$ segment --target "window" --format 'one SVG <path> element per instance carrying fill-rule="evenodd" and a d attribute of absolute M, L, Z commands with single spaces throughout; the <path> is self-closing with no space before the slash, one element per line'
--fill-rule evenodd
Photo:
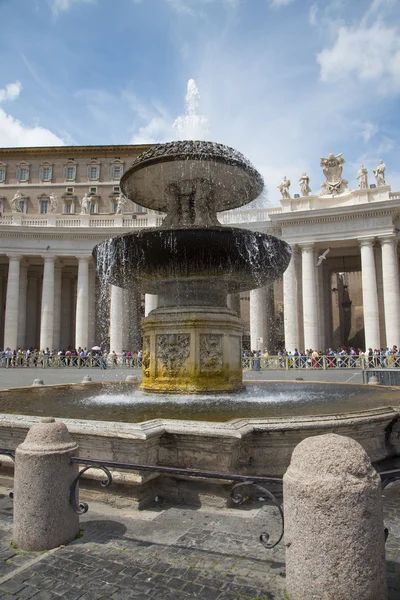
<path fill-rule="evenodd" d="M 69 194 L 73 194 L 74 192 L 74 188 L 72 187 L 67 187 L 66 189 L 66 193 Z"/>
<path fill-rule="evenodd" d="M 40 170 L 40 177 L 41 181 L 46 182 L 47 182 L 51 181 L 52 177 L 52 167 L 49 163 L 45 163 L 41 165 Z"/>
<path fill-rule="evenodd" d="M 118 206 L 118 201 L 114 201 L 113 206 L 113 212 L 116 213 Z"/>
<path fill-rule="evenodd" d="M 88 163 L 87 169 L 88 179 L 94 181 L 98 180 L 100 175 L 100 166 L 99 162 L 95 159 L 92 159 L 90 163 Z"/>
<path fill-rule="evenodd" d="M 25 206 L 25 200 L 20 200 L 19 202 L 19 206 L 20 208 L 22 213 L 26 213 Z"/>
<path fill-rule="evenodd" d="M 96 209 L 95 203 L 91 202 L 89 211 L 91 215 L 92 214 L 95 214 L 95 207 Z"/>
<path fill-rule="evenodd" d="M 6 178 L 6 167 L 5 165 L 0 163 L 0 182 L 3 183 L 5 182 Z"/>
<path fill-rule="evenodd" d="M 119 179 L 122 177 L 123 173 L 123 165 L 121 164 L 113 164 L 111 167 L 111 179 Z"/>
<path fill-rule="evenodd" d="M 19 166 L 17 170 L 17 179 L 21 182 L 27 182 L 29 179 L 29 167 L 27 166 Z"/>
<path fill-rule="evenodd" d="M 74 181 L 76 177 L 76 165 L 71 163 L 67 163 L 64 168 L 64 177 L 66 181 Z"/>
<path fill-rule="evenodd" d="M 144 212 L 144 210 L 142 206 L 138 205 L 137 206 L 137 212 L 140 213 Z"/>
<path fill-rule="evenodd" d="M 71 203 L 66 203 L 65 206 L 65 213 L 67 214 L 71 214 Z"/>
<path fill-rule="evenodd" d="M 120 186 L 113 186 L 113 192 L 120 192 Z"/>
<path fill-rule="evenodd" d="M 92 194 L 97 194 L 97 187 L 94 186 L 89 188 L 89 193 Z"/>
<path fill-rule="evenodd" d="M 48 201 L 46 200 L 41 200 L 40 203 L 40 214 L 47 214 L 48 212 Z"/>

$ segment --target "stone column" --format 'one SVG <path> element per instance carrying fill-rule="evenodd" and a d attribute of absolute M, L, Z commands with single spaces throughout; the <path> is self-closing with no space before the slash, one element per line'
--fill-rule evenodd
<path fill-rule="evenodd" d="M 61 304 L 62 282 L 62 267 L 60 263 L 55 263 L 55 280 L 54 303 L 54 317 L 53 340 L 53 348 L 56 350 L 60 350 L 61 340 Z"/>
<path fill-rule="evenodd" d="M 28 283 L 27 272 L 28 269 L 27 264 L 20 263 L 20 277 L 19 300 L 18 327 L 17 347 L 24 349 L 26 345 L 26 340 L 27 304 L 27 287 Z"/>
<path fill-rule="evenodd" d="M 38 278 L 36 274 L 31 275 L 33 276 L 28 276 L 27 297 L 29 300 L 27 303 L 27 322 L 26 341 L 26 345 L 28 348 L 32 347 L 35 349 L 37 345 L 37 320 L 36 316 L 37 312 L 38 283 Z"/>
<path fill-rule="evenodd" d="M 95 338 L 96 320 L 96 305 L 95 307 L 96 299 L 96 273 L 93 261 L 89 262 L 89 316 L 88 343 L 89 343 L 88 347 L 89 349 L 98 344 Z"/>
<path fill-rule="evenodd" d="M 325 333 L 324 339 L 326 348 L 332 346 L 333 342 L 332 310 L 332 292 L 331 277 L 331 273 L 326 269 L 323 275 L 324 310 L 325 320 L 323 324 L 323 329 Z"/>
<path fill-rule="evenodd" d="M 158 295 L 150 294 L 145 294 L 145 317 L 147 317 L 149 313 L 150 312 L 158 307 Z"/>
<path fill-rule="evenodd" d="M 6 299 L 5 320 L 4 348 L 8 347 L 12 350 L 17 349 L 18 327 L 19 297 L 20 271 L 20 266 L 21 256 L 13 255 L 9 255 L 9 264 Z"/>
<path fill-rule="evenodd" d="M 71 345 L 72 341 L 71 337 L 71 300 L 72 296 L 71 283 L 71 279 L 69 276 L 65 276 L 62 278 L 61 299 L 61 340 L 60 344 L 61 350 L 67 350 L 69 345 Z"/>
<path fill-rule="evenodd" d="M 364 324 L 365 336 L 365 343 L 366 349 L 371 348 L 380 348 L 379 321 L 379 313 L 374 251 L 373 245 L 374 241 L 371 237 L 367 239 L 359 240 L 361 251 L 362 285 L 363 299 Z"/>
<path fill-rule="evenodd" d="M 263 350 L 266 340 L 266 287 L 255 289 L 250 291 L 250 350 Z"/>
<path fill-rule="evenodd" d="M 124 290 L 125 304 L 123 315 L 123 319 L 124 327 L 128 333 L 128 337 L 125 344 L 125 349 L 128 349 L 132 352 L 136 352 L 142 347 L 141 340 L 141 294 L 139 290 L 132 288 L 134 289 Z"/>
<path fill-rule="evenodd" d="M 283 275 L 283 290 L 284 312 L 284 325 L 285 347 L 288 351 L 292 351 L 296 348 L 300 350 L 298 323 L 298 303 L 296 273 L 296 265 L 294 248 L 292 248 L 292 257 L 288 267 Z"/>
<path fill-rule="evenodd" d="M 46 350 L 46 348 L 52 348 L 53 340 L 54 314 L 54 302 L 55 280 L 55 256 L 43 256 L 44 262 L 43 282 L 42 291 L 41 318 L 40 335 L 40 350 Z"/>
<path fill-rule="evenodd" d="M 286 589 L 289 600 L 356 600 L 387 600 L 387 590 L 383 511 L 380 479 L 364 449 L 353 439 L 333 434 L 326 434 L 305 439 L 293 451 L 290 465 L 283 478 L 286 562 Z"/>
<path fill-rule="evenodd" d="M 123 324 L 124 320 L 123 318 L 124 312 L 124 289 L 111 284 L 110 314 L 110 352 L 114 351 L 118 354 L 122 353 L 124 340 Z"/>
<path fill-rule="evenodd" d="M 302 284 L 303 306 L 304 336 L 304 343 L 305 349 L 319 349 L 318 313 L 317 282 L 316 264 L 313 244 L 309 244 L 301 246 L 302 258 Z"/>
<path fill-rule="evenodd" d="M 76 323 L 75 344 L 76 348 L 88 348 L 89 318 L 89 265 L 90 257 L 86 256 L 78 258 L 77 300 L 76 307 Z"/>
<path fill-rule="evenodd" d="M 324 296 L 324 264 L 321 264 L 320 267 L 316 268 L 317 280 L 317 289 L 318 317 L 318 337 L 319 341 L 318 345 L 318 349 L 323 350 L 325 349 L 326 345 L 325 337 L 326 333 L 325 325 L 326 321 L 325 309 Z"/>
<path fill-rule="evenodd" d="M 5 305 L 4 294 L 5 282 L 4 278 L 0 276 L 0 341 L 4 341 L 4 311 Z"/>
<path fill-rule="evenodd" d="M 386 331 L 386 342 L 388 347 L 396 346 L 400 346 L 400 293 L 398 265 L 397 244 L 395 236 L 380 237 L 382 252 L 382 266 L 383 282 L 384 304 Z"/>
<path fill-rule="evenodd" d="M 377 287 L 378 300 L 379 320 L 379 330 L 381 346 L 386 348 L 386 325 L 385 321 L 384 298 L 383 282 L 382 259 L 382 249 L 380 245 L 378 245 L 374 248 L 375 260 L 375 264 Z"/>
<path fill-rule="evenodd" d="M 241 316 L 240 297 L 240 293 L 234 293 L 232 294 L 228 294 L 227 297 L 227 306 L 236 313 L 239 317 Z"/>
<path fill-rule="evenodd" d="M 69 501 L 69 489 L 79 470 L 78 465 L 70 461 L 71 456 L 77 455 L 78 446 L 70 437 L 67 427 L 62 422 L 57 422 L 52 418 L 47 418 L 32 426 L 27 435 L 24 442 L 17 447 L 16 452 L 14 482 L 14 512 L 13 541 L 20 549 L 36 551 L 48 550 L 73 541 L 79 530 L 79 515 L 75 513 Z"/>

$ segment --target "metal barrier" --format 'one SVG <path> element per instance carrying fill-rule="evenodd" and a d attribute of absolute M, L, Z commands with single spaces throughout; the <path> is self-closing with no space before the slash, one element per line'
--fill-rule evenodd
<path fill-rule="evenodd" d="M 396 355 L 356 356 L 344 354 L 336 354 L 313 357 L 306 355 L 297 356 L 287 355 L 277 355 L 265 357 L 242 357 L 242 367 L 244 371 L 259 371 L 301 369 L 323 370 L 332 369 L 389 369 L 400 368 L 400 355 Z M 130 357 L 119 355 L 110 355 L 106 357 L 96 356 L 89 356 L 83 357 L 71 355 L 57 355 L 51 356 L 41 353 L 31 353 L 28 358 L 24 355 L 12 355 L 0 354 L 0 368 L 104 368 L 140 369 L 142 365 L 141 359 L 136 357 Z"/>

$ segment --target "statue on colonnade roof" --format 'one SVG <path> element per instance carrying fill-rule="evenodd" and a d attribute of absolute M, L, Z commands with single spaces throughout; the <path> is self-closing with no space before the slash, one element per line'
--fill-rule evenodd
<path fill-rule="evenodd" d="M 321 191 L 320 195 L 330 195 L 334 196 L 347 191 L 347 187 L 348 181 L 342 178 L 343 164 L 345 161 L 341 153 L 336 156 L 331 152 L 327 158 L 321 158 L 320 165 L 323 169 L 323 172 L 326 178 L 321 187 Z"/>

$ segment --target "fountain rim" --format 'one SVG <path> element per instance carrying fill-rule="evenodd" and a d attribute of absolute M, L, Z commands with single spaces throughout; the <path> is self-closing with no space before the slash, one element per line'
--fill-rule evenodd
<path fill-rule="evenodd" d="M 206 163 L 217 163 L 229 167 L 237 167 L 253 178 L 251 198 L 243 202 L 243 197 L 235 201 L 234 194 L 231 201 L 221 206 L 221 202 L 216 201 L 216 211 L 221 212 L 246 205 L 259 197 L 265 186 L 263 177 L 244 155 L 230 146 L 214 142 L 197 140 L 185 140 L 168 142 L 160 144 L 156 144 L 136 157 L 130 167 L 122 176 L 120 180 L 120 189 L 126 197 L 134 201 L 128 188 L 128 182 L 134 174 L 147 167 L 165 163 L 178 162 L 202 161 Z M 141 197 L 140 201 L 142 206 L 164 212 L 165 208 L 164 203 L 160 200 L 154 198 L 151 202 Z M 222 154 L 215 153 L 216 148 L 222 150 Z M 205 146 L 206 150 L 199 149 L 199 144 Z M 175 149 L 173 153 L 167 150 L 171 148 Z M 188 145 L 192 148 L 188 155 Z M 165 153 L 161 153 L 163 149 Z"/>

